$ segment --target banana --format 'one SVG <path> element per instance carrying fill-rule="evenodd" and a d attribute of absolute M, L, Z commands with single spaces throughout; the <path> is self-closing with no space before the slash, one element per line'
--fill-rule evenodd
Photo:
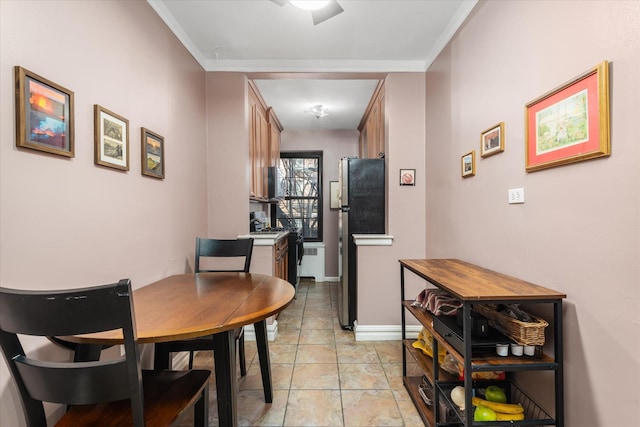
<path fill-rule="evenodd" d="M 488 401 L 474 396 L 472 399 L 473 406 L 477 406 L 482 405 L 490 408 L 496 412 L 499 412 L 505 414 L 519 414 L 524 413 L 524 408 L 519 404 L 510 404 L 494 402 Z"/>
<path fill-rule="evenodd" d="M 524 420 L 525 418 L 524 413 L 511 414 L 496 412 L 496 416 L 497 416 L 496 420 L 499 421 L 515 421 Z"/>

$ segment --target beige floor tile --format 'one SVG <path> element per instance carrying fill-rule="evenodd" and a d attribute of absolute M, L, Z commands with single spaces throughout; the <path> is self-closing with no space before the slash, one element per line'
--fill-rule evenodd
<path fill-rule="evenodd" d="M 406 390 L 403 383 L 402 372 L 402 364 L 393 363 L 395 364 L 382 364 L 382 367 L 385 373 L 388 382 L 392 390 Z"/>
<path fill-rule="evenodd" d="M 284 317 L 286 318 L 279 319 L 278 322 L 278 330 L 285 329 L 300 329 L 302 324 L 302 317 L 289 317 L 291 318 Z"/>
<path fill-rule="evenodd" d="M 291 389 L 333 389 L 340 390 L 340 385 L 337 365 L 333 364 L 321 364 L 315 363 L 311 364 L 297 363 L 294 368 L 291 383 Z"/>
<path fill-rule="evenodd" d="M 288 390 L 274 390 L 272 403 L 268 404 L 264 402 L 264 396 L 261 391 L 250 390 L 240 391 L 237 397 L 238 419 L 239 426 L 282 426 L 284 422 L 285 412 L 287 404 L 288 394 Z"/>
<path fill-rule="evenodd" d="M 397 341 L 387 341 L 383 342 L 378 342 L 374 344 L 377 352 L 382 363 L 402 363 L 402 345 Z"/>
<path fill-rule="evenodd" d="M 335 335 L 333 330 L 321 329 L 303 329 L 300 331 L 299 344 L 326 344 L 335 345 Z"/>
<path fill-rule="evenodd" d="M 334 332 L 337 345 L 338 344 L 351 344 L 355 343 L 355 339 L 353 331 L 348 330 L 344 330 L 338 325 L 336 328 L 334 323 Z"/>
<path fill-rule="evenodd" d="M 330 306 L 319 306 L 321 307 L 306 306 L 303 315 L 306 319 L 306 317 L 327 318 L 331 318 L 332 310 Z"/>
<path fill-rule="evenodd" d="M 345 426 L 354 427 L 366 426 L 367 427 L 390 426 L 403 426 L 403 419 L 392 393 L 390 390 L 342 390 L 342 401 Z"/>
<path fill-rule="evenodd" d="M 380 364 L 339 364 L 340 386 L 341 390 L 367 390 L 390 389 L 385 373 Z"/>
<path fill-rule="evenodd" d="M 337 363 L 337 359 L 335 346 L 331 345 L 298 345 L 298 348 L 295 363 Z"/>
<path fill-rule="evenodd" d="M 377 353 L 373 345 L 356 343 L 352 339 L 351 343 L 345 344 L 338 344 L 336 341 L 336 346 L 339 363 L 379 363 L 380 361 Z"/>
<path fill-rule="evenodd" d="M 280 344 L 270 343 L 269 346 L 270 357 L 270 361 L 272 364 L 279 363 L 294 363 L 296 358 L 297 346 L 290 344 Z"/>
<path fill-rule="evenodd" d="M 333 331 L 333 320 L 330 318 L 325 318 L 303 317 L 302 322 L 301 329 L 324 329 Z"/>
<path fill-rule="evenodd" d="M 271 363 L 272 387 L 275 390 L 281 389 L 288 390 L 290 387 L 292 374 L 294 365 L 290 363 Z M 238 381 L 238 386 L 240 390 L 263 390 L 263 386 L 260 367 L 258 360 L 256 359 L 248 369 L 246 377 L 241 377 Z"/>
<path fill-rule="evenodd" d="M 289 395 L 284 422 L 284 426 L 319 426 L 340 427 L 344 425 L 343 421 L 341 401 L 341 394 L 339 390 L 290 390 Z"/>
<path fill-rule="evenodd" d="M 405 426 L 410 427 L 424 427 L 425 425 L 406 389 L 404 387 L 401 389 L 393 390 L 393 395 L 404 420 Z"/>
<path fill-rule="evenodd" d="M 274 339 L 273 344 L 290 344 L 297 345 L 299 342 L 300 329 L 292 328 L 284 328 L 278 327 L 278 333 L 275 340 Z"/>

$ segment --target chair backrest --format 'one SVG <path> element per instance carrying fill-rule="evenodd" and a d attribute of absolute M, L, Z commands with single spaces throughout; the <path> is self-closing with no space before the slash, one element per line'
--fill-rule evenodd
<path fill-rule="evenodd" d="M 144 426 L 144 410 L 139 348 L 137 342 L 134 312 L 131 297 L 130 279 L 123 279 L 117 283 L 89 288 L 49 291 L 31 291 L 0 288 L 0 343 L 3 354 L 19 389 L 29 427 L 46 426 L 46 420 L 42 402 L 51 402 L 70 405 L 92 404 L 127 399 L 131 399 L 134 426 Z M 18 334 L 34 336 L 67 336 L 104 331 L 122 329 L 126 356 L 120 359 L 91 362 L 57 362 L 26 354 Z"/>
<path fill-rule="evenodd" d="M 244 239 L 232 239 L 228 240 L 222 239 L 209 239 L 196 237 L 195 268 L 195 273 L 204 272 L 226 271 L 249 272 L 250 268 L 254 239 L 250 238 Z M 214 258 L 225 257 L 244 257 L 244 265 L 243 269 L 200 269 L 200 257 L 210 257 Z"/>

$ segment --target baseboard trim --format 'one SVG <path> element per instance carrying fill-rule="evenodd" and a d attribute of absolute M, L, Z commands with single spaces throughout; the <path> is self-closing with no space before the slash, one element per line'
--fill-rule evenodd
<path fill-rule="evenodd" d="M 357 324 L 354 329 L 356 341 L 374 341 L 397 340 L 402 340 L 402 329 L 401 325 L 365 325 Z M 406 325 L 406 338 L 411 339 L 415 339 L 422 328 L 420 325 Z"/>
<path fill-rule="evenodd" d="M 267 333 L 268 341 L 274 341 L 277 336 L 278 332 L 278 323 L 276 319 L 272 324 L 267 324 Z M 245 341 L 256 341 L 256 336 L 254 326 L 253 324 L 244 327 Z"/>

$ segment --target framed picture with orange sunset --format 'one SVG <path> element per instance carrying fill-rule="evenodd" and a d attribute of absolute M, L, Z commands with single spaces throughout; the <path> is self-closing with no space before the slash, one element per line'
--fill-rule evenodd
<path fill-rule="evenodd" d="M 15 85 L 16 147 L 21 148 L 26 148 L 66 157 L 74 157 L 74 92 L 22 67 L 15 66 Z"/>

